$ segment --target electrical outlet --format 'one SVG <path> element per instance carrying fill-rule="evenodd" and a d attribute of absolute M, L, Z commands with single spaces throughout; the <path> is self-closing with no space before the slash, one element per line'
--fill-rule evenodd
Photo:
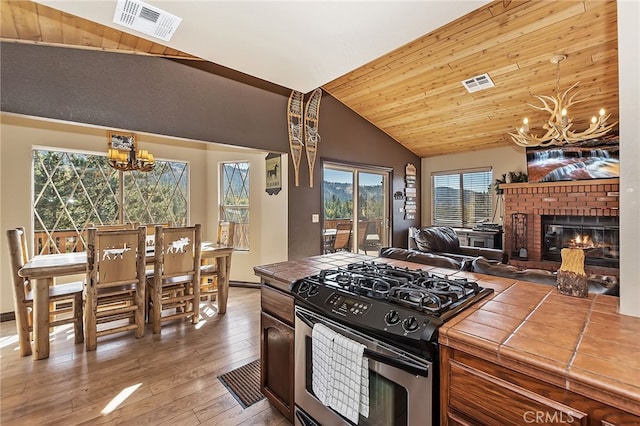
<path fill-rule="evenodd" d="M 312 223 L 318 223 L 319 221 L 319 214 L 312 214 Z"/>

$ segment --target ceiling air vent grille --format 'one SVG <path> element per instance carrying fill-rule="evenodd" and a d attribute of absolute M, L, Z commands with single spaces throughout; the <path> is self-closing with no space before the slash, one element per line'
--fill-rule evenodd
<path fill-rule="evenodd" d="M 470 78 L 461 82 L 464 87 L 466 88 L 469 93 L 471 93 L 490 88 L 495 86 L 495 85 L 487 73 L 481 75 Z"/>
<path fill-rule="evenodd" d="M 155 7 L 140 1 L 134 0 L 118 0 L 113 20 L 116 23 L 154 37 L 167 41 L 171 39 L 182 19 Z"/>

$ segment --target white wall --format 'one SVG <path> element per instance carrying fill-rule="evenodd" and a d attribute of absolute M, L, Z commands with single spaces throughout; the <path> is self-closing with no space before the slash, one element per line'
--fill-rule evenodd
<path fill-rule="evenodd" d="M 620 189 L 620 204 L 621 208 L 620 219 L 621 233 L 620 244 L 621 248 L 620 271 L 621 290 L 619 312 L 640 317 L 640 256 L 638 248 L 640 243 L 640 101 L 640 55 L 638 44 L 640 37 L 640 3 L 636 0 L 618 1 L 618 43 L 620 122 L 620 154 L 621 166 Z"/>
<path fill-rule="evenodd" d="M 274 232 L 282 232 L 286 237 L 287 211 L 286 170 L 283 174 L 283 190 L 276 196 L 268 196 L 264 190 L 265 180 L 264 159 L 267 153 L 246 149 L 137 133 L 139 147 L 153 153 L 156 158 L 188 161 L 190 170 L 190 224 L 202 223 L 204 238 L 215 240 L 218 220 L 217 194 L 218 180 L 218 163 L 223 160 L 249 160 L 251 164 L 250 192 L 251 202 L 251 251 L 247 253 L 233 253 L 230 279 L 240 281 L 259 282 L 253 273 L 253 266 L 287 260 L 287 238 L 273 239 Z M 3 232 L 0 241 L 1 252 L 0 261 L 0 312 L 13 312 L 13 298 L 10 273 L 5 230 L 17 226 L 26 226 L 28 234 L 32 234 L 32 214 L 31 151 L 33 146 L 41 146 L 99 152 L 105 152 L 107 148 L 107 129 L 41 120 L 2 113 L 0 127 L 0 228 Z"/>
<path fill-rule="evenodd" d="M 253 271 L 253 266 L 278 262 L 286 260 L 287 246 L 288 218 L 286 199 L 287 167 L 281 167 L 283 188 L 277 195 L 268 195 L 265 190 L 265 181 L 266 175 L 265 160 L 267 153 L 246 149 L 226 149 L 212 146 L 207 153 L 207 203 L 206 207 L 210 221 L 215 224 L 219 219 L 218 194 L 220 190 L 220 179 L 219 166 L 222 162 L 237 161 L 250 161 L 250 175 L 250 247 L 249 251 L 235 251 L 232 256 L 232 279 L 236 281 L 253 282 L 259 282 Z M 215 232 L 217 228 L 211 227 L 212 234 L 207 236 L 211 240 L 216 240 Z M 286 165 L 287 156 L 283 156 L 282 163 Z"/>
<path fill-rule="evenodd" d="M 431 197 L 432 186 L 431 175 L 435 172 L 492 167 L 494 181 L 510 171 L 517 172 L 521 171 L 527 173 L 525 149 L 514 144 L 513 146 L 487 150 L 467 152 L 456 154 L 425 158 L 421 159 L 422 187 L 421 193 L 422 203 L 421 223 L 425 226 L 432 224 Z M 493 222 L 503 224 L 500 210 L 504 211 L 504 205 L 500 202 L 499 209 Z M 497 195 L 493 192 L 493 212 L 498 201 Z"/>

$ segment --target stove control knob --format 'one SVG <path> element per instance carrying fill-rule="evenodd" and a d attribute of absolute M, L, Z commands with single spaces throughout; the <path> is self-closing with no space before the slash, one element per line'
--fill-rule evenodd
<path fill-rule="evenodd" d="M 415 317 L 412 316 L 407 318 L 403 321 L 403 328 L 408 332 L 412 332 L 418 329 L 419 327 L 418 322 Z"/>
<path fill-rule="evenodd" d="M 385 316 L 385 320 L 386 324 L 391 326 L 396 324 L 400 321 L 400 317 L 397 311 L 393 310 L 390 310 Z"/>

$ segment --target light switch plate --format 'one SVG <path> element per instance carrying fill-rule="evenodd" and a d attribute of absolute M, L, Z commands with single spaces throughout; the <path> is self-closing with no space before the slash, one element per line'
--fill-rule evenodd
<path fill-rule="evenodd" d="M 318 223 L 319 221 L 319 214 L 312 214 L 312 223 Z"/>

